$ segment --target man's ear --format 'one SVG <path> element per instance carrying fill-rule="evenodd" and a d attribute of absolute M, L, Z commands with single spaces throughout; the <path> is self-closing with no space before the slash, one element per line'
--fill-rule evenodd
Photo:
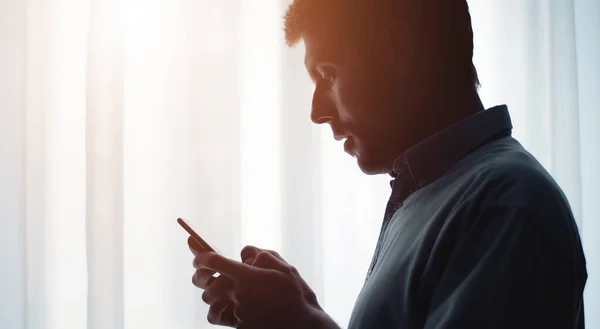
<path fill-rule="evenodd" d="M 414 36 L 413 32 L 405 22 L 399 21 L 394 21 L 389 24 L 387 29 L 390 55 L 395 69 L 402 73 L 407 73 L 411 68 L 414 62 L 415 48 Z"/>

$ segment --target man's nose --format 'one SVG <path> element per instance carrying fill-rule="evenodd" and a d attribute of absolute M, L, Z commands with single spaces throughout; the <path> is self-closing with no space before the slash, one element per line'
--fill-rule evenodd
<path fill-rule="evenodd" d="M 317 87 L 313 95 L 311 115 L 311 119 L 314 123 L 319 124 L 329 123 L 334 120 L 335 114 L 335 110 L 334 108 L 320 90 Z"/>

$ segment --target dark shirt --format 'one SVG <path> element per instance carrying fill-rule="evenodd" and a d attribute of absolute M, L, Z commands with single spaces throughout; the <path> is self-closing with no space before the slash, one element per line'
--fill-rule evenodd
<path fill-rule="evenodd" d="M 395 161 L 391 194 L 373 261 L 363 288 L 356 302 L 349 324 L 349 329 L 457 329 L 584 328 L 583 292 L 587 276 L 585 261 L 578 229 L 566 197 L 548 172 L 511 135 L 512 123 L 506 106 L 498 106 L 471 116 L 414 146 Z"/>

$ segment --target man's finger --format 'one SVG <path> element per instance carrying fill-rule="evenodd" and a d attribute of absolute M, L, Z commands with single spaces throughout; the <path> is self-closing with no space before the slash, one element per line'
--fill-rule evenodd
<path fill-rule="evenodd" d="M 220 299 L 230 299 L 233 295 L 234 282 L 230 278 L 226 277 L 219 277 L 206 287 L 202 295 L 203 301 L 208 304 L 211 304 Z"/>
<path fill-rule="evenodd" d="M 229 301 L 228 303 L 222 311 L 220 317 L 222 325 L 231 327 L 236 328 L 239 323 L 238 319 L 234 316 L 235 305 L 233 302 Z"/>
<path fill-rule="evenodd" d="M 276 257 L 283 261 L 284 261 L 283 257 L 277 252 L 272 250 L 264 249 L 249 245 L 245 247 L 244 247 L 241 252 L 241 257 L 242 259 L 246 264 L 245 259 L 252 258 L 256 258 L 260 253 L 264 252 L 268 252 L 272 254 Z"/>
<path fill-rule="evenodd" d="M 286 262 L 272 253 L 268 251 L 263 251 L 256 256 L 255 260 L 252 265 L 256 267 L 268 269 L 285 270 L 291 266 Z"/>
<path fill-rule="evenodd" d="M 226 326 L 233 327 L 237 326 L 238 322 L 233 313 L 235 306 L 232 301 L 226 300 L 219 300 L 210 306 L 209 311 L 207 317 L 209 323 L 222 326 Z"/>
<path fill-rule="evenodd" d="M 282 261 L 286 263 L 287 263 L 279 253 L 273 250 L 263 250 L 268 252 L 270 253 L 277 258 Z"/>
<path fill-rule="evenodd" d="M 241 258 L 244 263 L 249 263 L 245 260 L 251 259 L 255 259 L 258 254 L 260 254 L 263 250 L 254 246 L 245 246 L 241 251 Z"/>
<path fill-rule="evenodd" d="M 213 282 L 215 278 L 213 275 L 216 273 L 214 271 L 206 269 L 198 269 L 194 274 L 192 281 L 195 286 L 202 289 L 206 289 L 207 286 L 211 284 L 212 280 Z"/>
<path fill-rule="evenodd" d="M 236 280 L 242 279 L 257 272 L 258 269 L 249 265 L 226 258 L 214 252 L 202 252 L 197 255 L 194 260 L 194 267 L 197 269 L 209 269 L 231 278 L 231 279 Z"/>
<path fill-rule="evenodd" d="M 255 259 L 254 257 L 248 257 L 250 258 L 243 259 L 243 263 L 245 264 L 252 265 Z"/>

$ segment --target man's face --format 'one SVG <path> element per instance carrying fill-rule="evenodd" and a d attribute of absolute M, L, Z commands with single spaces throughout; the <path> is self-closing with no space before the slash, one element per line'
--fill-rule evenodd
<path fill-rule="evenodd" d="M 364 173 L 369 174 L 389 173 L 392 169 L 393 161 L 404 150 L 406 138 L 414 128 L 411 124 L 413 117 L 407 107 L 411 87 L 407 80 L 407 76 L 402 74 L 395 62 L 394 57 L 380 40 L 373 40 L 368 56 L 356 51 L 357 46 L 336 45 L 332 42 L 324 42 L 322 37 L 315 33 L 306 33 L 304 37 L 305 51 L 305 66 L 316 86 L 313 97 L 311 119 L 318 124 L 329 123 L 337 140 L 346 139 L 344 146 L 345 151 L 356 158 L 359 166 Z"/>

